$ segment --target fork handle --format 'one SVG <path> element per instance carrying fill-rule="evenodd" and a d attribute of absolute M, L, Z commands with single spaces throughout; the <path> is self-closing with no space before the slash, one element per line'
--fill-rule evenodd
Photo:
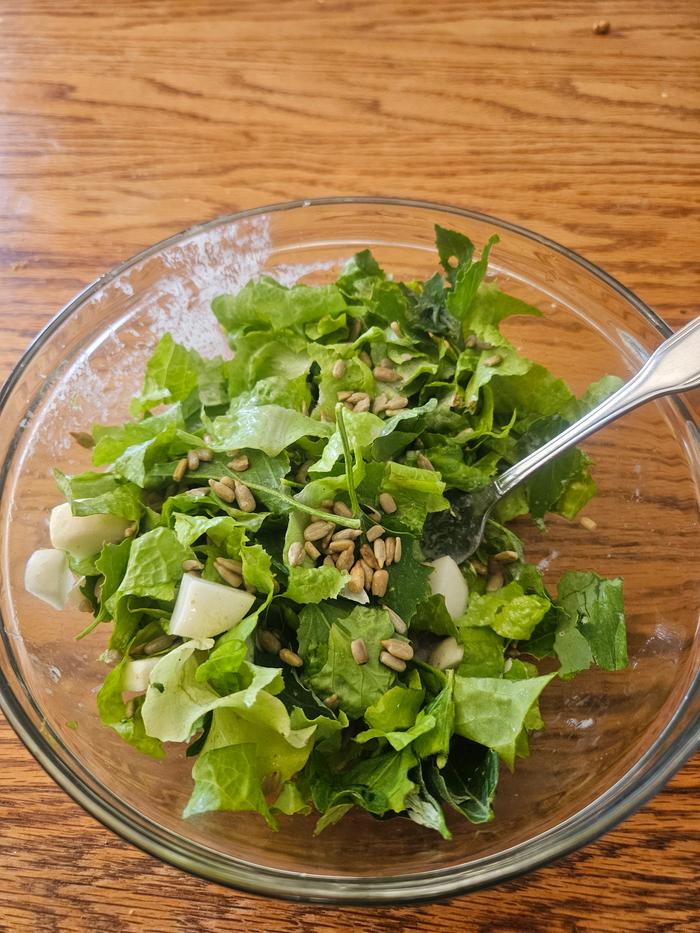
<path fill-rule="evenodd" d="M 633 409 L 655 398 L 688 390 L 700 385 L 700 316 L 663 342 L 653 353 L 634 377 L 613 394 L 568 428 L 501 474 L 495 482 L 499 497 L 504 495 L 542 466 L 570 447 L 574 446 L 599 429 Z"/>

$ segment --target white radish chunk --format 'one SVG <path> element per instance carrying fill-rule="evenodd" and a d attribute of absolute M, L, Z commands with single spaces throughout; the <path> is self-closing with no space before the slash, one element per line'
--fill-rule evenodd
<path fill-rule="evenodd" d="M 243 590 L 204 580 L 193 575 L 184 574 L 173 612 L 169 627 L 170 634 L 188 638 L 210 638 L 231 629 L 246 616 L 252 607 L 256 596 Z"/>
<path fill-rule="evenodd" d="M 67 556 L 64 551 L 55 549 L 38 549 L 31 555 L 26 565 L 24 582 L 26 591 L 59 610 L 66 608 L 74 588 L 74 578 L 68 566 Z"/>
<path fill-rule="evenodd" d="M 467 584 L 456 561 L 448 556 L 443 556 L 428 563 L 435 569 L 429 579 L 431 590 L 434 595 L 444 595 L 447 611 L 453 620 L 460 618 L 464 613 L 467 607 L 469 593 Z"/>
<path fill-rule="evenodd" d="M 73 516 L 69 502 L 53 507 L 50 518 L 50 536 L 52 545 L 56 548 L 63 550 L 80 559 L 96 555 L 105 543 L 117 543 L 123 539 L 125 530 L 133 523 L 129 520 L 108 514 L 96 514 L 85 516 Z"/>
<path fill-rule="evenodd" d="M 142 659 L 130 660 L 125 664 L 122 675 L 122 692 L 145 693 L 149 685 L 149 677 L 151 672 L 161 658 L 157 657 L 151 657 Z"/>
<path fill-rule="evenodd" d="M 456 669 L 462 661 L 464 653 L 464 648 L 456 640 L 453 636 L 449 636 L 441 641 L 433 650 L 429 656 L 428 663 L 439 670 Z"/>

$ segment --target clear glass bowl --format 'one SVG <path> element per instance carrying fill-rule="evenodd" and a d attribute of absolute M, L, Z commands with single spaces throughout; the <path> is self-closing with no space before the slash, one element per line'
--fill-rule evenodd
<path fill-rule="evenodd" d="M 59 500 L 50 468 L 76 473 L 89 467 L 89 453 L 71 442 L 69 431 L 83 430 L 94 421 L 122 422 L 149 352 L 164 331 L 205 353 L 228 352 L 208 308 L 212 297 L 264 271 L 286 282 L 330 280 L 346 257 L 368 246 L 395 276 L 423 277 L 434 271 L 433 223 L 458 228 L 480 245 L 495 231 L 501 238 L 490 269 L 510 291 L 542 308 L 544 317 L 509 321 L 508 332 L 518 346 L 568 380 L 577 392 L 605 372 L 628 377 L 669 331 L 664 322 L 619 283 L 575 254 L 531 232 L 476 213 L 419 202 L 346 198 L 279 205 L 224 217 L 181 233 L 137 255 L 87 288 L 47 326 L 17 365 L 0 396 L 2 639 L 0 699 L 8 719 L 39 762 L 72 797 L 106 825 L 154 855 L 210 879 L 267 895 L 332 902 L 391 903 L 451 895 L 521 874 L 594 839 L 651 797 L 692 752 L 700 730 L 697 627 L 700 590 L 697 511 L 700 466 L 697 419 L 680 400 L 650 404 L 589 440 L 600 494 L 587 511 L 599 523 L 596 532 L 554 519 L 546 535 L 524 525 L 533 560 L 543 560 L 552 581 L 568 567 L 624 577 L 631 661 L 624 673 L 588 672 L 569 682 L 555 681 L 545 693 L 543 713 L 547 729 L 533 740 L 531 758 L 519 762 L 514 776 L 503 769 L 494 822 L 476 827 L 453 814 L 449 819 L 455 837 L 450 843 L 407 821 L 378 822 L 363 814 L 351 815 L 316 839 L 313 834 L 314 817 L 285 819 L 277 835 L 256 815 L 216 814 L 183 821 L 180 815 L 191 789 L 190 764 L 176 746 L 162 763 L 140 756 L 98 721 L 94 697 L 106 669 L 97 660 L 107 636 L 104 631 L 76 643 L 86 616 L 56 613 L 23 592 L 23 568 L 30 552 L 48 543 L 48 509 Z"/>

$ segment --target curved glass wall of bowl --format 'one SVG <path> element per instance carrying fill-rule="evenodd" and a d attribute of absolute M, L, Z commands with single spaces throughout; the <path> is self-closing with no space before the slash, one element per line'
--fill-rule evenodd
<path fill-rule="evenodd" d="M 526 531 L 530 559 L 552 570 L 591 568 L 624 578 L 630 635 L 630 668 L 612 675 L 593 670 L 570 682 L 555 682 L 542 707 L 548 729 L 533 740 L 531 757 L 502 775 L 495 821 L 477 828 L 452 819 L 453 842 L 436 844 L 429 831 L 402 820 L 381 823 L 353 814 L 319 837 L 313 835 L 314 817 L 283 820 L 279 834 L 271 833 L 256 815 L 213 814 L 184 822 L 180 815 L 191 789 L 190 764 L 179 747 L 171 747 L 164 763 L 142 757 L 99 723 L 94 695 L 106 672 L 99 660 L 108 627 L 76 644 L 85 617 L 54 612 L 25 594 L 22 583 L 25 560 L 35 548 L 47 545 L 47 512 L 59 499 L 50 468 L 74 473 L 89 468 L 89 453 L 70 442 L 69 431 L 85 429 L 92 421 L 123 421 L 149 352 L 164 331 L 205 353 L 230 352 L 207 308 L 213 294 L 241 287 L 250 276 L 264 272 L 285 280 L 327 281 L 351 253 L 368 246 L 396 277 L 426 276 L 434 270 L 433 223 L 457 227 L 481 245 L 493 231 L 501 235 L 493 269 L 505 289 L 542 308 L 544 318 L 511 319 L 506 330 L 516 345 L 569 381 L 576 392 L 607 371 L 628 379 L 669 331 L 637 298 L 588 263 L 534 234 L 476 214 L 409 202 L 340 199 L 307 206 L 291 205 L 221 219 L 160 243 L 90 287 L 49 326 L 20 363 L 0 396 L 0 557 L 2 632 L 0 700 L 12 724 L 42 765 L 91 813 L 130 840 L 166 860 L 222 882 L 276 896 L 379 903 L 447 895 L 508 878 L 585 843 L 629 813 L 660 786 L 692 750 L 699 730 L 697 609 L 700 599 L 697 511 L 699 480 L 697 422 L 678 402 L 667 400 L 647 405 L 587 442 L 600 494 L 589 509 L 599 526 L 595 534 L 557 519 L 544 536 L 534 528 Z"/>

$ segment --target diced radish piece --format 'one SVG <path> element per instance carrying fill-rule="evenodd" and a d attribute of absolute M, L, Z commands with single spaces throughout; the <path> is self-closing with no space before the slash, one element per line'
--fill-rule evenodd
<path fill-rule="evenodd" d="M 450 636 L 441 641 L 433 650 L 429 657 L 428 663 L 440 670 L 456 669 L 461 662 L 464 654 L 464 648 L 458 643 L 454 637 Z"/>
<path fill-rule="evenodd" d="M 122 678 L 122 688 L 123 692 L 145 693 L 149 685 L 149 677 L 152 670 L 161 659 L 157 657 L 146 658 L 133 660 L 128 661 L 124 667 Z"/>
<path fill-rule="evenodd" d="M 61 610 L 65 608 L 69 601 L 74 587 L 74 578 L 69 569 L 67 557 L 64 551 L 55 549 L 38 549 L 30 556 L 25 569 L 25 590 L 57 609 Z"/>
<path fill-rule="evenodd" d="M 430 585 L 433 595 L 444 595 L 447 610 L 452 619 L 456 620 L 463 615 L 467 607 L 469 593 L 467 584 L 456 561 L 447 555 L 429 562 L 434 569 L 429 579 Z"/>
<path fill-rule="evenodd" d="M 96 514 L 84 516 L 73 516 L 70 504 L 64 503 L 53 508 L 50 517 L 50 536 L 52 545 L 56 548 L 63 550 L 80 559 L 96 555 L 105 543 L 117 543 L 123 539 L 125 530 L 132 524 L 129 520 L 108 514 Z"/>
<path fill-rule="evenodd" d="M 172 634 L 187 638 L 209 638 L 231 629 L 246 616 L 252 607 L 256 597 L 244 590 L 204 580 L 193 575 L 184 574 L 168 630 Z"/>

